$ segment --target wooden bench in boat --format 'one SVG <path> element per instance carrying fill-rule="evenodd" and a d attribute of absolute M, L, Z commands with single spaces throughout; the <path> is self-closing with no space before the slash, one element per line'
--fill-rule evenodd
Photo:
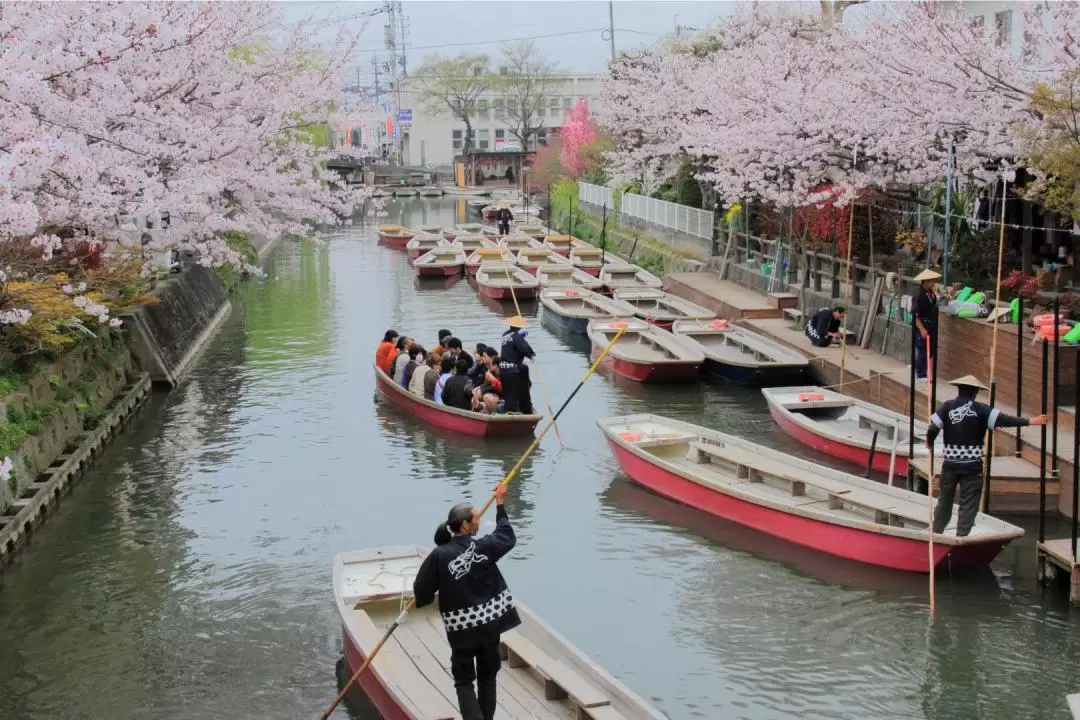
<path fill-rule="evenodd" d="M 761 465 L 768 460 L 740 448 L 728 447 L 720 448 L 699 440 L 691 441 L 687 461 L 697 464 L 713 463 L 714 459 L 723 460 L 722 464 L 734 469 L 737 478 L 752 483 L 764 482 L 766 477 L 786 483 L 794 497 L 806 496 L 806 487 L 811 486 L 824 492 L 830 509 L 842 509 L 849 505 L 873 512 L 875 523 L 879 524 L 904 527 L 912 523 L 923 526 L 928 524 L 925 508 L 915 502 L 872 492 L 821 476 L 811 477 L 794 477 L 779 469 L 761 470 Z"/>
<path fill-rule="evenodd" d="M 612 707 L 607 696 L 579 673 L 564 663 L 550 656 L 518 632 L 510 631 L 502 635 L 500 648 L 510 668 L 531 667 L 544 681 L 545 697 L 549 700 L 561 700 L 568 697 L 575 706 L 577 720 L 624 720 L 624 716 Z"/>

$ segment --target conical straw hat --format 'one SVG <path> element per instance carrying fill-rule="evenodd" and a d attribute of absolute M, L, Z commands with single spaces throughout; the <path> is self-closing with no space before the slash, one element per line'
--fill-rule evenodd
<path fill-rule="evenodd" d="M 514 328 L 524 328 L 528 326 L 524 318 L 519 315 L 515 315 L 505 319 L 506 324 Z"/>
<path fill-rule="evenodd" d="M 928 280 L 935 280 L 941 278 L 942 275 L 930 269 L 925 269 L 913 278 L 914 281 L 921 282 Z"/>
<path fill-rule="evenodd" d="M 957 386 L 965 386 L 977 388 L 983 390 L 988 390 L 988 388 L 972 375 L 967 375 L 960 378 L 949 381 L 949 384 Z"/>

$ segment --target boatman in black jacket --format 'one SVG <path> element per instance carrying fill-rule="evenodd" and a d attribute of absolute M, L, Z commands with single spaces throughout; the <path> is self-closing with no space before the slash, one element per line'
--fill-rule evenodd
<path fill-rule="evenodd" d="M 503 394 L 506 413 L 517 412 L 525 414 L 533 414 L 530 391 L 531 384 L 528 368 L 524 363 L 526 358 L 535 358 L 535 353 L 521 332 L 526 326 L 525 320 L 520 316 L 513 316 L 506 319 L 509 328 L 502 336 L 501 347 L 498 353 L 500 358 L 499 375 L 503 388 Z"/>
<path fill-rule="evenodd" d="M 475 540 L 479 525 L 478 511 L 470 503 L 460 503 L 451 508 L 446 522 L 437 528 L 435 535 L 436 546 L 421 564 L 414 582 L 415 603 L 418 608 L 429 605 L 438 591 L 440 612 L 451 650 L 451 668 L 463 720 L 493 720 L 496 708 L 496 677 L 501 665 L 499 647 L 501 634 L 521 624 L 507 585 L 497 565 L 498 561 L 515 546 L 516 538 L 503 504 L 505 485 L 500 483 L 495 487 L 496 529 L 490 534 Z"/>
<path fill-rule="evenodd" d="M 957 531 L 957 537 L 967 536 L 973 527 L 978 509 L 983 479 L 984 438 L 988 429 L 1047 424 L 1047 416 L 1041 415 L 1028 419 L 1008 415 L 976 400 L 979 390 L 986 390 L 985 386 L 973 376 L 969 375 L 949 382 L 959 388 L 957 397 L 942 404 L 932 416 L 927 435 L 927 447 L 932 448 L 938 432 L 943 432 L 943 460 L 940 481 L 940 492 L 934 516 L 934 533 L 941 534 L 950 521 L 957 485 L 960 489 L 960 503 Z"/>

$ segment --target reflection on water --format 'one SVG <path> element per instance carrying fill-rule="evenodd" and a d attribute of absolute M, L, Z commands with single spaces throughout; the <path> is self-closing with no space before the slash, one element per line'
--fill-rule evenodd
<path fill-rule="evenodd" d="M 355 226 L 325 241 L 285 245 L 273 259 L 268 281 L 248 287 L 225 327 L 183 387 L 154 399 L 65 503 L 0 591 L 0 716 L 6 720 L 98 718 L 176 720 L 261 717 L 281 720 L 315 716 L 334 695 L 341 638 L 330 594 L 330 559 L 335 552 L 366 546 L 426 542 L 450 503 L 466 498 L 479 502 L 513 465 L 529 440 L 471 440 L 448 436 L 402 415 L 376 395 L 371 364 L 374 344 L 392 326 L 430 346 L 444 326 L 467 343 L 497 341 L 513 304 L 481 301 L 467 282 L 416 283 L 405 254 L 376 245 L 372 232 Z M 516 593 L 566 636 L 673 718 L 1066 718 L 1063 695 L 1080 687 L 1080 634 L 1061 598 L 1036 590 L 1031 540 L 1011 546 L 989 571 L 939 580 L 937 620 L 927 622 L 925 577 L 880 571 L 821 556 L 698 513 L 643 491 L 621 477 L 594 423 L 598 417 L 650 411 L 728 431 L 821 461 L 777 430 L 758 392 L 719 385 L 652 387 L 621 383 L 603 372 L 586 383 L 559 423 L 565 448 L 551 432 L 511 486 L 507 502 L 520 539 L 504 570 Z M 531 303 L 522 306 L 552 404 L 560 405 L 589 367 L 587 340 L 559 333 Z M 393 202 L 383 223 L 450 225 L 468 220 L 464 199 Z M 336 717 L 374 717 L 369 709 L 342 709 Z"/>

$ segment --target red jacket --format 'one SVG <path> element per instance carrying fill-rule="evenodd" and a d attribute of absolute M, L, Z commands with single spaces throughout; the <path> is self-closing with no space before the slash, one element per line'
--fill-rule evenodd
<path fill-rule="evenodd" d="M 381 341 L 378 346 L 375 355 L 375 364 L 384 372 L 389 374 L 390 370 L 390 365 L 395 355 L 395 343 L 388 341 Z"/>

